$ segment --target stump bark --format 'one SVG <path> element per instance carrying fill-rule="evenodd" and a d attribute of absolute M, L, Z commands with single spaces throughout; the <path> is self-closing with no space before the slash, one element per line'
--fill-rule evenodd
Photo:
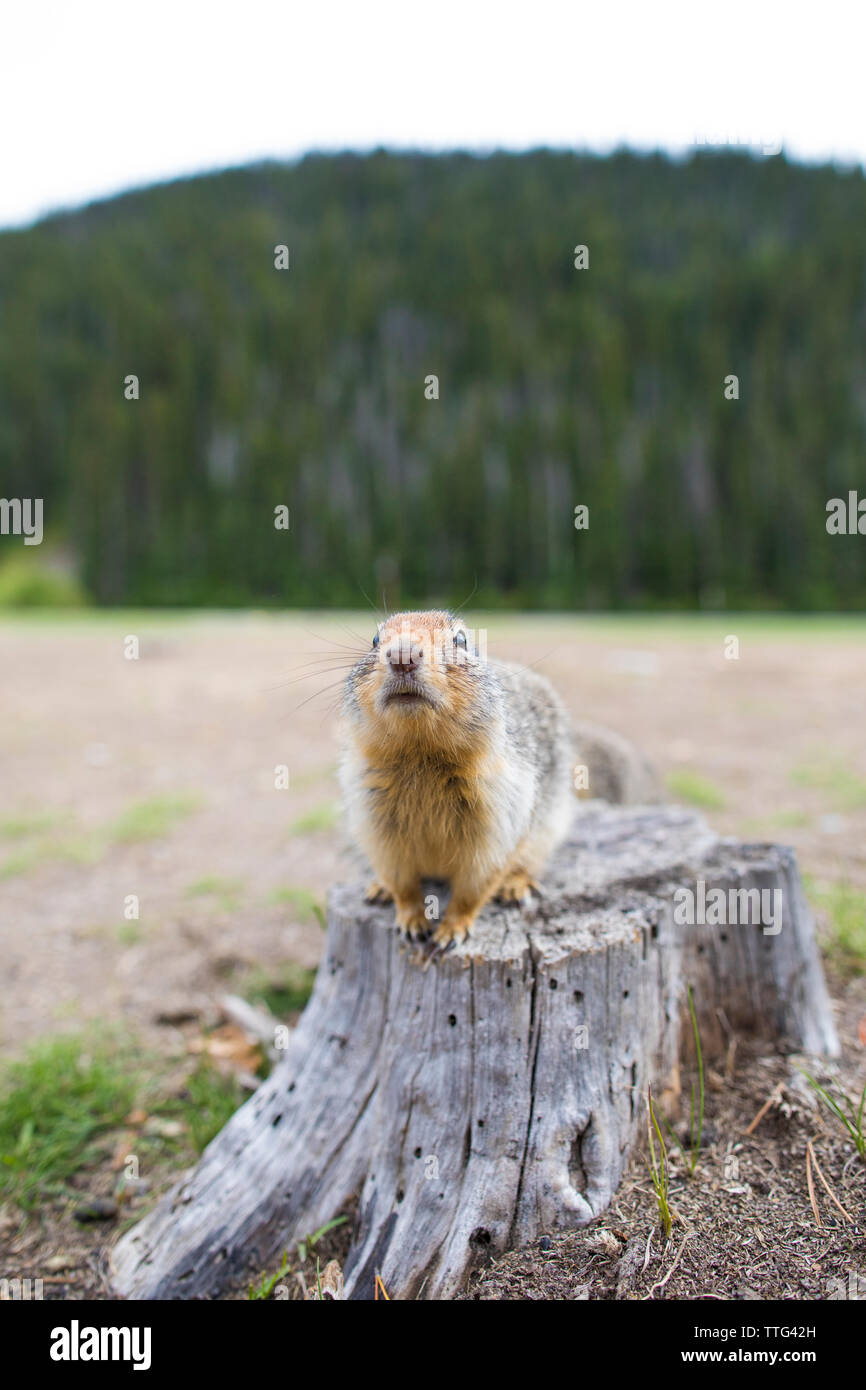
<path fill-rule="evenodd" d="M 720 840 L 694 812 L 676 806 L 617 807 L 585 802 L 543 885 L 544 896 L 525 908 L 490 906 L 467 942 L 425 970 L 399 940 L 390 909 L 364 905 L 359 883 L 331 892 L 325 952 L 310 1002 L 272 1074 L 211 1143 L 196 1168 L 114 1249 L 114 1289 L 129 1298 L 218 1297 L 278 1263 L 283 1251 L 357 1201 L 354 1241 L 344 1269 L 347 1298 L 371 1299 L 377 1272 L 392 1298 L 447 1298 L 459 1289 L 478 1256 L 527 1243 L 541 1232 L 587 1223 L 610 1203 L 645 1115 L 646 1084 L 664 1082 L 678 1061 L 686 982 L 691 984 L 706 1058 L 724 1047 L 731 1031 L 773 1039 L 803 1052 L 837 1054 L 838 1045 L 809 912 L 791 849 Z M 674 895 L 679 888 L 699 892 L 700 881 L 710 888 L 781 890 L 782 926 L 774 936 L 760 925 L 677 925 Z"/>

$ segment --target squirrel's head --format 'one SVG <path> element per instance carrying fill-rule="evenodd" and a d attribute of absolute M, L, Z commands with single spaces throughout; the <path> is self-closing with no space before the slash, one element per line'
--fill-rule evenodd
<path fill-rule="evenodd" d="M 347 704 L 368 727 L 389 743 L 406 741 L 459 742 L 459 730 L 467 732 L 489 713 L 484 697 L 488 689 L 487 668 L 463 622 L 447 611 L 434 611 L 394 613 L 377 627 L 369 652 L 354 665 L 347 682 Z"/>

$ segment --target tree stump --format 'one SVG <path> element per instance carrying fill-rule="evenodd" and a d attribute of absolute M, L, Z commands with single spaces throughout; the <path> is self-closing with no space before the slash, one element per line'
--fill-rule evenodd
<path fill-rule="evenodd" d="M 725 1046 L 730 1030 L 780 1041 L 800 1051 L 836 1054 L 838 1046 L 809 912 L 791 849 L 719 839 L 695 813 L 676 806 L 615 807 L 588 801 L 577 811 L 573 831 L 546 875 L 542 897 L 525 908 L 491 905 L 465 943 L 425 969 L 397 937 L 390 909 L 364 905 L 360 883 L 331 892 L 325 952 L 310 1002 L 272 1074 L 211 1143 L 197 1166 L 112 1252 L 116 1292 L 131 1298 L 217 1297 L 278 1264 L 283 1251 L 357 1200 L 353 1243 L 345 1267 L 346 1298 L 371 1299 L 378 1272 L 391 1298 L 447 1298 L 459 1289 L 478 1256 L 522 1245 L 546 1230 L 583 1225 L 605 1209 L 616 1189 L 637 1133 L 645 1124 L 647 1083 L 663 1083 L 677 1063 L 687 981 L 692 987 L 705 1058 Z M 754 925 L 678 925 L 676 890 L 699 891 L 712 888 L 781 890 L 781 930 L 773 935 Z"/>

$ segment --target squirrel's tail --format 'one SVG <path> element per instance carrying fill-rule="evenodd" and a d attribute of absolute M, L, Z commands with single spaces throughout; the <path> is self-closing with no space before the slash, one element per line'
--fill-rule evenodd
<path fill-rule="evenodd" d="M 590 723 L 578 722 L 574 724 L 577 775 L 574 780 L 576 794 L 582 799 L 599 799 L 618 804 L 644 804 L 660 802 L 663 798 L 662 787 L 654 770 L 646 758 L 632 743 L 613 731 Z"/>

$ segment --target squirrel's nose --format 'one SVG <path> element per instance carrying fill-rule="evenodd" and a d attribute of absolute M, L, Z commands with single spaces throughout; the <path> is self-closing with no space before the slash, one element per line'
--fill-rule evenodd
<path fill-rule="evenodd" d="M 407 675 L 417 670 L 421 665 L 423 654 L 421 648 L 413 643 L 402 642 L 398 639 L 389 646 L 387 653 L 387 661 L 394 674 Z"/>

